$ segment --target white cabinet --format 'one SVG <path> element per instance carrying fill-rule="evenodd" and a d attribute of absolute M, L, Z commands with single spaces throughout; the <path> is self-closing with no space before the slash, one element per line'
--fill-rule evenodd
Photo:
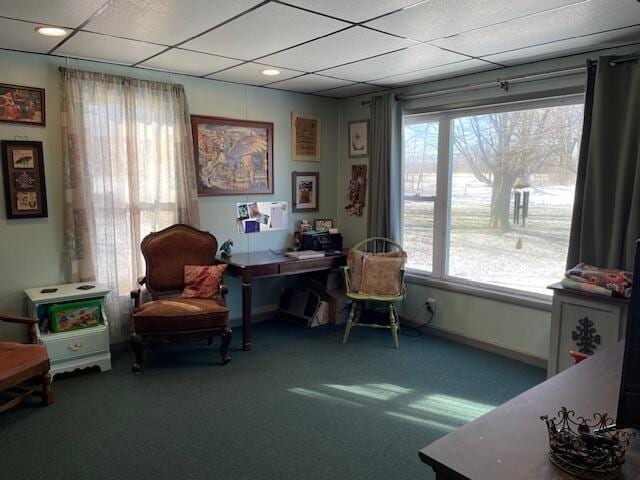
<path fill-rule="evenodd" d="M 91 283 L 75 283 L 25 289 L 25 294 L 27 298 L 28 315 L 39 320 L 36 332 L 38 341 L 47 347 L 51 365 L 50 373 L 53 378 L 56 374 L 94 366 L 98 366 L 101 371 L 111 370 L 111 357 L 109 345 L 108 320 L 103 308 L 101 308 L 102 324 L 95 326 L 57 333 L 52 333 L 42 329 L 47 320 L 48 308 L 52 304 L 100 299 L 104 302 L 104 297 L 110 292 L 106 287 Z M 82 285 L 95 285 L 87 290 L 79 289 Z"/>
<path fill-rule="evenodd" d="M 558 284 L 549 286 L 554 292 L 551 325 L 550 348 L 547 377 L 550 377 L 573 365 L 574 361 L 569 354 L 570 350 L 591 354 L 616 343 L 624 337 L 627 318 L 628 300 L 598 295 L 565 288 Z"/>

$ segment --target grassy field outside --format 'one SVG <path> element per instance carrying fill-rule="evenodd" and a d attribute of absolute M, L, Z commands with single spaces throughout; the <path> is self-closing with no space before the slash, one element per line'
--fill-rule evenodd
<path fill-rule="evenodd" d="M 512 225 L 510 231 L 504 233 L 489 228 L 491 188 L 476 181 L 472 174 L 453 174 L 452 186 L 448 275 L 454 277 L 537 293 L 550 294 L 547 285 L 559 281 L 564 275 L 574 194 L 574 186 L 551 185 L 530 188 L 529 212 L 524 226 L 513 224 L 513 193 L 511 204 Z M 433 203 L 407 200 L 404 205 L 403 243 L 408 255 L 408 267 L 430 271 L 432 267 L 433 237 Z M 405 193 L 412 194 L 412 186 L 410 182 L 405 185 Z"/>

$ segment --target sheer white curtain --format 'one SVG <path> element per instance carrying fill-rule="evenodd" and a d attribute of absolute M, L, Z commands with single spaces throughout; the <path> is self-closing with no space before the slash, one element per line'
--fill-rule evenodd
<path fill-rule="evenodd" d="M 62 68 L 62 140 L 64 173 L 65 265 L 67 282 L 94 281 L 108 285 L 111 290 L 106 306 L 113 337 L 120 337 L 128 334 L 128 321 L 131 310 L 129 294 L 139 276 L 144 275 L 144 261 L 140 252 L 140 242 L 145 235 L 176 223 L 183 223 L 198 226 L 198 209 L 193 150 L 187 102 L 182 86 Z"/>

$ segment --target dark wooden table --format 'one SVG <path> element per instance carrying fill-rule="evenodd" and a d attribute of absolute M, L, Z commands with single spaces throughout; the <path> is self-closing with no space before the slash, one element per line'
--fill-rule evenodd
<path fill-rule="evenodd" d="M 589 418 L 594 412 L 607 413 L 615 419 L 617 409 L 624 343 L 619 343 L 566 370 L 470 423 L 437 440 L 418 452 L 422 461 L 432 467 L 438 480 L 574 480 L 575 478 L 556 468 L 547 458 L 548 438 L 546 425 L 538 418 L 542 415 L 556 416 L 556 412 L 564 405 L 578 414 Z M 632 438 L 620 480 L 640 479 L 640 438 Z"/>
<path fill-rule="evenodd" d="M 240 279 L 242 283 L 242 295 L 243 345 L 243 350 L 247 351 L 251 350 L 251 311 L 252 283 L 254 279 L 281 276 L 286 276 L 314 272 L 325 272 L 324 281 L 330 271 L 346 263 L 346 250 L 340 253 L 327 253 L 325 257 L 303 260 L 299 260 L 270 252 L 239 253 L 227 258 L 218 257 L 216 262 L 228 264 L 225 274 L 233 276 Z"/>

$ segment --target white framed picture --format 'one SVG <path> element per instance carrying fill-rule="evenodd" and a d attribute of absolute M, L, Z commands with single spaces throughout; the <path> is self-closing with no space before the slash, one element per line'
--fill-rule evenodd
<path fill-rule="evenodd" d="M 369 157 L 369 120 L 361 120 L 359 121 L 355 121 L 349 122 L 349 157 L 354 158 Z"/>
<path fill-rule="evenodd" d="M 292 208 L 292 212 L 311 212 L 319 210 L 319 172 L 298 172 L 294 171 L 292 174 L 292 199 L 293 203 Z"/>

